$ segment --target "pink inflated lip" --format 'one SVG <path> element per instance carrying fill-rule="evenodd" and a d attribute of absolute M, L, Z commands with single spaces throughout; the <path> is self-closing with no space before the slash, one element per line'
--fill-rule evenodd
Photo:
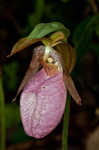
<path fill-rule="evenodd" d="M 66 90 L 63 79 L 63 75 L 62 72 L 58 72 L 54 75 L 50 77 L 50 76 L 47 75 L 44 69 L 42 69 L 32 77 L 30 79 L 24 88 L 24 89 L 21 95 L 20 102 L 20 107 L 22 123 L 24 127 L 24 129 L 27 134 L 28 135 L 37 138 L 42 138 L 46 136 L 52 131 L 54 130 L 61 120 L 62 117 L 64 112 L 65 107 L 67 90 Z"/>

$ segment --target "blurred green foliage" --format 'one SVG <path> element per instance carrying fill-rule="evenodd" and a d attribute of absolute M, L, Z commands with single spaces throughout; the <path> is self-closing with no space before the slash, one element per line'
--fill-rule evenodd
<path fill-rule="evenodd" d="M 96 34 L 99 38 L 99 22 L 96 26 Z"/>
<path fill-rule="evenodd" d="M 39 23 L 43 15 L 45 6 L 45 0 L 40 1 L 42 0 L 36 0 L 35 3 L 36 4 L 33 3 L 34 6 L 35 4 L 35 8 L 33 9 L 35 9 L 33 14 L 31 13 L 28 17 L 28 22 L 31 28 L 34 28 L 32 27 Z"/>
<path fill-rule="evenodd" d="M 11 135 L 11 139 L 12 143 L 15 143 L 13 144 L 23 142 L 30 140 L 34 141 L 32 140 L 35 140 L 33 138 L 26 135 L 22 126 L 20 125 L 19 125 L 14 132 L 15 133 Z"/>
<path fill-rule="evenodd" d="M 70 1 L 71 0 L 60 0 L 65 3 L 66 3 Z"/>
<path fill-rule="evenodd" d="M 98 33 L 99 23 L 99 15 L 95 15 L 97 16 L 93 16 L 83 20 L 78 26 L 75 30 L 72 38 L 73 40 L 74 46 L 75 44 L 75 49 L 77 53 L 78 61 L 77 59 L 78 63 L 80 59 L 89 49 L 90 48 L 92 47 L 90 46 L 93 42 L 94 44 L 93 38 L 96 32 Z"/>
<path fill-rule="evenodd" d="M 8 64 L 4 64 L 3 67 L 4 79 L 3 77 L 4 81 L 5 84 L 4 85 L 6 84 L 6 88 L 5 86 L 6 90 L 11 91 L 16 90 L 16 89 L 18 85 L 19 75 L 18 77 L 19 65 L 18 61 L 14 61 Z"/>
<path fill-rule="evenodd" d="M 17 124 L 20 120 L 19 106 L 15 104 L 6 104 L 5 111 L 5 118 L 6 124 L 6 128 L 9 128 L 13 126 L 13 125 L 17 125 Z M 1 115 L 0 113 L 0 117 L 1 119 Z"/>

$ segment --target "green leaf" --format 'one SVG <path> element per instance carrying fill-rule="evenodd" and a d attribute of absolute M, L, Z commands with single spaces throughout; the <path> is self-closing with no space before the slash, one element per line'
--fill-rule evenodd
<path fill-rule="evenodd" d="M 90 45 L 92 42 L 93 35 L 94 35 L 97 24 L 99 24 L 99 15 L 95 16 L 94 16 L 90 18 L 89 18 L 86 20 L 85 20 L 82 22 L 81 23 L 75 31 L 73 35 L 73 41 L 75 45 L 75 49 L 77 53 L 77 63 L 78 63 L 81 57 L 82 56 L 86 53 L 90 46 Z"/>
<path fill-rule="evenodd" d="M 59 31 L 63 31 L 65 34 L 66 38 L 68 38 L 70 34 L 70 31 L 62 24 L 58 22 L 53 22 L 49 23 L 41 23 L 37 25 L 36 26 L 27 38 L 27 39 L 31 40 L 34 39 L 38 38 L 36 39 L 41 38 L 53 32 Z"/>

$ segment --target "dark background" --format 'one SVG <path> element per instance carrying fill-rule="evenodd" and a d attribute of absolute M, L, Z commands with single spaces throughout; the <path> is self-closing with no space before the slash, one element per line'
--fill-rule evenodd
<path fill-rule="evenodd" d="M 33 29 L 36 24 L 43 22 L 47 23 L 53 21 L 58 21 L 64 24 L 71 32 L 69 39 L 69 43 L 75 48 L 77 55 L 77 62 L 73 71 L 71 75 L 74 81 L 78 91 L 83 101 L 83 105 L 79 107 L 71 100 L 70 116 L 69 129 L 68 144 L 69 146 L 68 150 L 99 150 L 99 87 L 99 0 L 30 0 L 26 1 L 22 0 L 0 0 L 0 65 L 2 66 L 3 72 L 2 76 L 3 78 L 3 84 L 5 97 L 5 101 L 6 135 L 6 140 L 7 150 L 26 150 L 30 149 L 39 150 L 61 150 L 62 134 L 62 129 L 63 121 L 61 121 L 60 125 L 48 136 L 41 140 L 37 140 L 29 137 L 25 134 L 20 120 L 19 105 L 19 96 L 16 103 L 11 103 L 11 101 L 14 97 L 16 93 L 18 87 L 23 77 L 31 59 L 32 49 L 27 50 L 27 49 L 19 53 L 8 59 L 6 56 L 9 54 L 15 42 L 22 37 L 27 36 Z M 0 135 L 1 138 L 1 132 Z"/>

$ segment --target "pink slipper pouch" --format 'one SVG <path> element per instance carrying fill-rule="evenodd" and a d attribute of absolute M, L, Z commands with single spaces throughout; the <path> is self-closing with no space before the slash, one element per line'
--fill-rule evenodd
<path fill-rule="evenodd" d="M 42 69 L 32 77 L 30 79 L 24 88 L 24 89 L 21 95 L 20 102 L 20 108 L 22 123 L 25 131 L 27 135 L 31 136 L 38 139 L 42 138 L 46 136 L 53 131 L 60 122 L 64 112 L 66 101 L 67 90 L 66 90 L 63 79 L 63 74 L 60 72 L 56 72 L 58 73 L 52 76 L 51 77 L 47 75 L 44 69 Z"/>

